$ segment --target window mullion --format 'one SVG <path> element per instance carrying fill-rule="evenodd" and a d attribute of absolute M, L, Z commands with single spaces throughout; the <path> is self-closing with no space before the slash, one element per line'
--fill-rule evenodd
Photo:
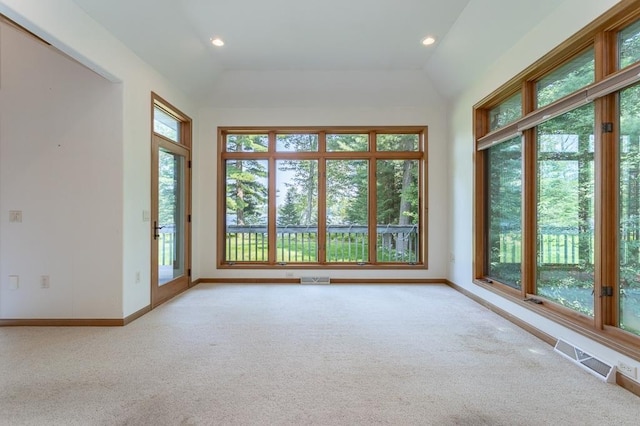
<path fill-rule="evenodd" d="M 486 150 L 480 150 L 476 149 L 474 152 L 475 160 L 476 203 L 474 205 L 474 212 L 475 228 L 473 245 L 474 247 L 473 276 L 477 279 L 485 279 L 488 273 L 488 255 L 486 252 L 486 238 L 488 234 L 487 207 L 488 190 L 487 161 L 488 154 Z M 474 128 L 477 135 L 486 135 L 489 131 L 489 109 L 476 109 L 474 116 Z"/>
<path fill-rule="evenodd" d="M 536 169 L 537 157 L 536 136 L 535 129 L 528 129 L 523 132 L 523 152 L 522 225 L 523 229 L 522 242 L 522 277 L 521 294 L 525 299 L 528 294 L 535 294 L 537 258 L 537 224 L 536 220 L 537 214 L 537 174 Z M 534 82 L 523 82 L 523 113 L 526 114 L 534 110 L 536 93 Z"/>
<path fill-rule="evenodd" d="M 369 198 L 368 202 L 369 206 L 368 229 L 368 255 L 370 264 L 377 264 L 377 189 L 377 162 L 375 156 L 369 157 Z M 375 133 L 372 132 L 370 144 L 375 145 Z"/>
<path fill-rule="evenodd" d="M 613 132 L 602 132 L 602 123 L 608 122 L 617 123 L 617 95 L 610 95 L 596 102 L 596 154 L 595 162 L 596 172 L 596 241 L 595 275 L 596 280 L 594 289 L 595 297 L 595 328 L 602 329 L 606 325 L 617 325 L 618 288 L 618 270 L 619 260 L 618 237 L 618 222 L 619 218 L 618 209 L 619 201 L 617 160 L 618 154 L 619 126 L 613 125 Z M 600 297 L 605 286 L 614 288 L 613 297 Z"/>
<path fill-rule="evenodd" d="M 326 168 L 326 158 L 322 155 L 318 160 L 318 221 L 317 228 L 318 250 L 317 256 L 318 263 L 323 264 L 327 263 L 326 229 L 327 210 L 326 199 L 326 181 L 327 177 Z M 321 147 L 324 146 L 324 133 L 321 133 L 319 139 L 319 143 Z"/>
<path fill-rule="evenodd" d="M 276 203 L 276 163 L 274 155 L 270 154 L 268 162 L 268 189 L 268 247 L 268 264 L 273 265 L 275 264 L 277 255 L 276 251 L 277 235 L 276 220 L 275 220 L 277 212 Z M 271 147 L 275 142 L 275 133 L 270 132 L 269 137 L 269 146 Z"/>
<path fill-rule="evenodd" d="M 607 325 L 617 324 L 617 292 L 611 297 L 602 297 L 604 287 L 612 286 L 617 289 L 618 239 L 618 205 L 616 160 L 619 129 L 616 125 L 613 132 L 603 132 L 603 123 L 616 123 L 616 95 L 608 95 L 595 101 L 595 190 L 595 253 L 594 314 L 595 328 L 602 329 Z M 601 31 L 595 36 L 595 73 L 596 83 L 617 70 L 617 32 Z"/>

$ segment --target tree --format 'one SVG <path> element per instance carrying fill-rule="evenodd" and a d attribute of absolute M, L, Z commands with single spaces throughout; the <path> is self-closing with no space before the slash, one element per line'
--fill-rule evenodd
<path fill-rule="evenodd" d="M 522 145 L 521 138 L 518 137 L 487 149 L 487 163 L 489 192 L 487 206 L 489 211 L 488 224 L 489 276 L 515 288 L 520 288 L 521 276 L 521 265 L 518 251 L 522 237 Z"/>
<path fill-rule="evenodd" d="M 268 174 L 265 160 L 233 160 L 227 162 L 226 168 L 227 184 L 226 206 L 228 214 L 233 214 L 237 225 L 258 223 L 264 219 L 268 194 L 268 188 L 265 181 Z M 266 150 L 266 143 L 263 135 L 229 135 L 227 139 L 227 151 L 255 151 L 262 152 Z"/>
<path fill-rule="evenodd" d="M 282 160 L 278 162 L 278 171 L 287 172 L 293 172 L 296 189 L 296 202 L 301 208 L 301 213 L 299 220 L 299 225 L 310 225 L 317 224 L 317 185 L 318 179 L 317 164 L 317 160 Z M 313 134 L 288 134 L 286 135 L 278 135 L 277 141 L 279 150 L 284 151 L 309 152 L 317 151 L 317 135 Z"/>
<path fill-rule="evenodd" d="M 295 188 L 288 186 L 284 204 L 279 208 L 278 213 L 277 222 L 277 226 L 282 227 L 288 226 L 295 225 L 299 224 L 299 213 L 296 206 L 295 202 L 296 194 Z"/>
<path fill-rule="evenodd" d="M 160 150 L 158 159 L 159 163 L 158 186 L 159 196 L 158 200 L 159 216 L 158 218 L 160 226 L 175 225 L 176 205 L 176 194 L 178 191 L 179 168 L 178 157 L 170 153 Z"/>
<path fill-rule="evenodd" d="M 366 225 L 368 218 L 368 162 L 364 160 L 330 160 L 326 162 L 327 176 L 327 224 L 351 224 Z"/>

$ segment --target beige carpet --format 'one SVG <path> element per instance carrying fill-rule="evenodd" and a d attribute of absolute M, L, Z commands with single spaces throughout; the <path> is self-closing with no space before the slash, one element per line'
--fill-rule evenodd
<path fill-rule="evenodd" d="M 0 328 L 0 424 L 5 425 L 530 425 L 637 425 L 640 421 L 640 399 L 619 387 L 603 382 L 554 353 L 551 347 L 446 286 L 390 286 L 200 285 L 123 328 Z"/>

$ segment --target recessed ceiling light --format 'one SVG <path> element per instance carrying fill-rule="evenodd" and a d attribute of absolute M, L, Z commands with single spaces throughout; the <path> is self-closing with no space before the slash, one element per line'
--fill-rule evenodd
<path fill-rule="evenodd" d="M 429 36 L 425 38 L 420 42 L 424 45 L 427 46 L 431 45 L 435 43 L 435 38 L 431 36 Z"/>
<path fill-rule="evenodd" d="M 211 39 L 211 43 L 215 46 L 219 47 L 224 46 L 224 41 L 221 39 L 217 37 Z"/>

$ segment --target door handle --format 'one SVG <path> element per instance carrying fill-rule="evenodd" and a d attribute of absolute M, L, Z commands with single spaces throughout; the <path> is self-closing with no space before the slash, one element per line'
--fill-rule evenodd
<path fill-rule="evenodd" d="M 158 232 L 159 230 L 164 228 L 164 226 L 159 226 L 157 225 L 157 221 L 154 221 L 154 240 L 157 240 L 159 237 L 160 236 Z"/>

